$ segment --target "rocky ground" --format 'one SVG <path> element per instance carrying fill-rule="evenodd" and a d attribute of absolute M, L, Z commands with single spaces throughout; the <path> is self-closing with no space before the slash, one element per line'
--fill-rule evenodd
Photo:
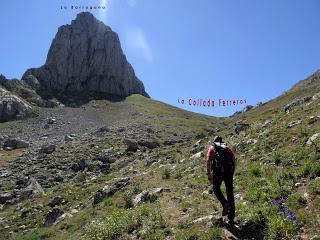
<path fill-rule="evenodd" d="M 216 118 L 190 113 L 138 95 L 132 96 L 121 102 L 93 101 L 80 107 L 39 108 L 37 117 L 0 124 L 0 141 L 2 148 L 0 155 L 0 239 L 306 239 L 315 238 L 319 235 L 320 215 L 320 173 L 319 150 L 320 112 L 319 83 L 310 79 L 272 101 L 253 107 L 249 107 L 229 118 Z M 206 179 L 204 156 L 210 140 L 216 133 L 226 137 L 226 141 L 237 150 L 237 169 L 235 174 L 236 226 L 229 226 L 220 217 L 221 208 L 214 197 Z M 282 211 L 274 201 L 281 198 Z"/>

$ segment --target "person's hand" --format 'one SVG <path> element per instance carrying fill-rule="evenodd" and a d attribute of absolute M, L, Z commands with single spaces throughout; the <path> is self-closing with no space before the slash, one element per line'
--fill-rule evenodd
<path fill-rule="evenodd" d="M 210 184 L 213 184 L 213 176 L 210 174 L 208 174 L 208 180 Z"/>

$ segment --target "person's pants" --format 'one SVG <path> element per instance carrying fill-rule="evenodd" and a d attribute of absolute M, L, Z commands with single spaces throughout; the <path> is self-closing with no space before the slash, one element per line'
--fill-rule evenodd
<path fill-rule="evenodd" d="M 228 203 L 230 208 L 228 212 L 228 218 L 229 220 L 233 220 L 235 216 L 235 205 L 233 189 L 233 171 L 227 171 L 221 172 L 218 170 L 214 171 L 213 172 L 213 191 L 215 195 L 222 205 L 223 206 Z M 224 181 L 226 189 L 227 197 L 227 201 L 225 198 L 220 188 L 221 186 L 222 181 Z"/>

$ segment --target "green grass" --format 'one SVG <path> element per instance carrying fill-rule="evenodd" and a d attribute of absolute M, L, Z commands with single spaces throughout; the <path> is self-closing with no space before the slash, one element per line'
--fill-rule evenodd
<path fill-rule="evenodd" d="M 318 219 L 320 214 L 319 179 L 314 179 L 320 176 L 320 154 L 318 150 L 305 144 L 308 138 L 320 130 L 319 122 L 309 125 L 306 119 L 311 115 L 320 115 L 319 99 L 307 106 L 299 106 L 288 114 L 282 113 L 282 108 L 293 100 L 307 95 L 311 95 L 320 90 L 318 84 L 307 84 L 303 83 L 281 96 L 258 108 L 253 109 L 246 113 L 230 118 L 224 118 L 223 124 L 216 124 L 216 118 L 189 112 L 137 95 L 130 96 L 123 103 L 141 113 L 143 117 L 132 120 L 134 127 L 144 129 L 148 125 L 160 140 L 175 138 L 179 139 L 185 135 L 191 136 L 182 143 L 171 146 L 164 146 L 148 151 L 148 155 L 161 161 L 151 166 L 145 165 L 144 151 L 131 156 L 124 155 L 119 157 L 112 167 L 115 172 L 99 176 L 96 180 L 76 185 L 70 182 L 46 190 L 47 195 L 41 198 L 21 203 L 18 209 L 11 207 L 0 213 L 0 216 L 9 220 L 10 229 L 0 233 L 0 238 L 7 239 L 10 231 L 17 232 L 10 239 L 126 239 L 134 230 L 139 239 L 180 239 L 223 239 L 223 230 L 217 226 L 210 227 L 205 223 L 197 224 L 192 221 L 199 217 L 208 215 L 221 210 L 221 206 L 214 197 L 203 192 L 211 189 L 206 179 L 204 158 L 196 160 L 190 160 L 192 145 L 201 138 L 206 151 L 208 139 L 207 132 L 221 127 L 220 133 L 230 145 L 241 143 L 237 156 L 237 166 L 234 179 L 235 194 L 240 193 L 244 198 L 236 203 L 236 221 L 242 222 L 247 221 L 261 228 L 266 239 L 292 239 L 300 234 L 292 221 L 284 220 L 286 216 L 273 204 L 274 199 L 282 197 L 286 207 L 294 212 L 299 222 L 303 223 L 309 238 L 318 232 Z M 68 204 L 61 207 L 66 213 L 80 203 L 83 207 L 78 214 L 53 227 L 47 228 L 41 227 L 45 212 L 49 211 L 48 203 L 55 195 L 62 195 L 69 200 Z M 92 207 L 89 200 L 93 193 L 107 185 L 116 177 L 128 176 L 134 175 L 133 183 L 111 197 L 105 198 L 99 205 Z M 141 191 L 156 187 L 170 188 L 170 192 L 163 193 L 153 203 L 145 203 L 137 208 L 133 208 L 132 199 Z M 92 154 L 88 145 L 80 144 L 73 150 L 80 153 L 64 153 L 60 156 L 67 161 L 74 161 L 84 154 Z M 107 138 L 99 140 L 97 144 L 100 148 L 114 147 L 114 152 L 122 152 L 125 147 L 121 139 L 117 140 Z M 234 130 L 234 122 L 240 120 L 247 122 L 252 126 L 247 132 L 230 137 Z M 24 219 L 20 219 L 21 209 L 35 209 L 36 204 L 44 204 L 43 212 L 31 215 Z M 303 120 L 301 126 L 287 129 L 288 122 L 298 119 Z M 20 225 L 26 225 L 28 229 L 38 228 L 28 233 L 22 234 Z M 304 180 L 306 186 L 296 189 L 293 184 Z M 268 126 L 262 127 L 263 122 L 268 119 L 274 120 Z M 306 201 L 303 196 L 304 191 L 310 194 L 310 200 Z M 255 144 L 245 144 L 249 138 L 257 140 Z M 128 168 L 121 170 L 123 161 L 129 163 Z M 170 155 L 171 160 L 162 160 Z M 136 175 L 133 170 L 139 171 Z M 120 138 L 124 137 L 121 132 Z"/>

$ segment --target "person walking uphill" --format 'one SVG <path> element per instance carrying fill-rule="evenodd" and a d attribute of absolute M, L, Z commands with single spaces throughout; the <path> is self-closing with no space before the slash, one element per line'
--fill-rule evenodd
<path fill-rule="evenodd" d="M 235 205 L 233 189 L 233 176 L 235 168 L 235 157 L 231 149 L 228 148 L 220 136 L 216 136 L 214 140 L 213 144 L 209 147 L 207 155 L 207 170 L 208 180 L 213 186 L 213 191 L 215 195 L 223 207 L 222 216 L 228 215 L 228 223 L 232 225 L 234 224 L 235 212 Z M 222 183 L 224 180 L 227 196 L 227 200 L 224 196 L 220 188 Z"/>

